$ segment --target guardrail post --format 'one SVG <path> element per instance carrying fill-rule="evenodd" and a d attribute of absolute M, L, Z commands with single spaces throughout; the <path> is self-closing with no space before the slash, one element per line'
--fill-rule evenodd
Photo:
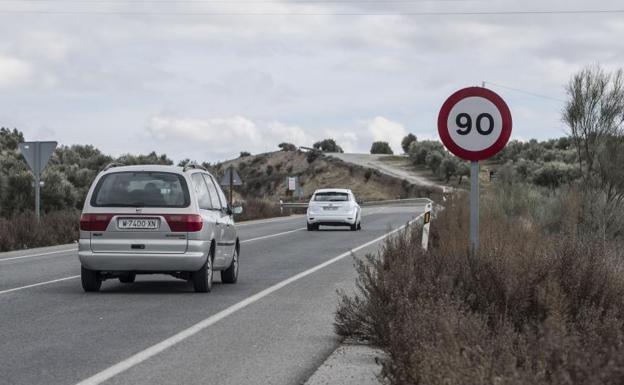
<path fill-rule="evenodd" d="M 426 206 L 424 215 L 423 216 L 422 242 L 422 249 L 426 251 L 428 250 L 428 244 L 430 225 L 432 204 L 428 203 Z"/>
<path fill-rule="evenodd" d="M 284 201 L 280 200 L 280 215 L 283 215 L 283 202 Z"/>

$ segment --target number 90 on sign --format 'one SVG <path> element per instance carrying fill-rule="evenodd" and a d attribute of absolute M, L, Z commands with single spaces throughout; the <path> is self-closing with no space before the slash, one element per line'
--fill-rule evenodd
<path fill-rule="evenodd" d="M 505 146 L 511 134 L 511 114 L 505 102 L 494 92 L 484 88 L 472 87 L 458 91 L 449 98 L 442 107 L 438 120 L 438 130 L 443 143 L 451 152 L 461 158 L 469 160 L 481 160 L 493 156 Z"/>

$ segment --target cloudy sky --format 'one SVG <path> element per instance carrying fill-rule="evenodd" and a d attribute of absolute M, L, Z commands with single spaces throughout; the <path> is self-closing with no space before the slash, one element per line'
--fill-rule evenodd
<path fill-rule="evenodd" d="M 437 138 L 436 119 L 441 104 L 454 90 L 485 82 L 508 101 L 514 118 L 514 137 L 525 140 L 532 138 L 542 139 L 564 135 L 565 129 L 559 117 L 569 76 L 590 63 L 598 62 L 608 69 L 624 66 L 624 17 L 622 0 L 591 1 L 424 0 L 301 0 L 283 1 L 255 0 L 0 0 L 0 125 L 25 131 L 27 140 L 56 140 L 63 144 L 93 144 L 110 154 L 163 151 L 176 160 L 184 158 L 213 161 L 235 157 L 242 149 L 254 153 L 273 150 L 282 140 L 304 146 L 326 137 L 333 137 L 349 152 L 368 152 L 372 140 L 387 140 L 398 153 L 402 136 L 411 131 L 421 139 Z M 539 10 L 621 10 L 617 12 L 596 14 L 425 15 L 421 13 L 528 11 Z M 539 97 L 501 87 L 510 87 L 550 98 Z"/>

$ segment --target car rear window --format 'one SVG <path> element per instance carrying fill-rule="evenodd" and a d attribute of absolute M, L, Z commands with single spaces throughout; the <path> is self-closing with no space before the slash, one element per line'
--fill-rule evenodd
<path fill-rule="evenodd" d="M 315 194 L 314 201 L 326 201 L 330 202 L 341 201 L 348 201 L 349 197 L 347 193 L 339 192 L 320 192 Z"/>
<path fill-rule="evenodd" d="M 119 172 L 107 174 L 100 179 L 91 198 L 91 205 L 95 207 L 147 207 L 180 208 L 189 206 L 190 202 L 188 187 L 183 176 L 175 173 L 140 171 L 136 172 Z"/>

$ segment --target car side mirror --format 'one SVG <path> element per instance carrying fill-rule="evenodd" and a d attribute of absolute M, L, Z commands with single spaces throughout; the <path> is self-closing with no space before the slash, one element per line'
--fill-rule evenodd
<path fill-rule="evenodd" d="M 236 215 L 239 215 L 243 213 L 243 207 L 241 206 L 236 206 L 231 209 L 231 212 Z"/>

